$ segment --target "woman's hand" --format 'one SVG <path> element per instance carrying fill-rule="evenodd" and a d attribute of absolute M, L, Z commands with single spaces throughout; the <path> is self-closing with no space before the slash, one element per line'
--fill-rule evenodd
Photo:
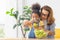
<path fill-rule="evenodd" d="M 54 32 L 49 31 L 48 34 L 49 35 L 54 35 Z"/>
<path fill-rule="evenodd" d="M 54 35 L 54 32 L 47 30 L 43 30 L 49 35 Z"/>

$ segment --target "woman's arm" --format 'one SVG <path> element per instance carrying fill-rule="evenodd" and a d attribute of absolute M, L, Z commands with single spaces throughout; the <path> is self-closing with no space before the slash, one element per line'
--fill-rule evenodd
<path fill-rule="evenodd" d="M 50 31 L 48 31 L 48 35 L 55 35 L 55 24 L 54 22 L 51 26 L 50 24 Z"/>

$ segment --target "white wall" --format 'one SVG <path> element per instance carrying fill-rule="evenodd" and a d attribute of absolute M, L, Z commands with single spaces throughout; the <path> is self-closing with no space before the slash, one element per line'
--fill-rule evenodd
<path fill-rule="evenodd" d="M 5 24 L 3 26 L 5 34 L 4 37 L 7 38 L 13 38 L 17 37 L 17 30 L 12 28 L 14 27 L 13 26 L 16 22 L 15 18 L 10 16 L 6 14 L 6 11 L 11 10 L 9 9 L 14 8 L 16 11 L 17 7 L 17 0 L 0 0 L 0 25 Z M 21 8 L 22 10 L 21 6 L 19 6 L 20 8 L 20 14 L 21 12 Z M 20 5 L 22 5 L 21 2 L 20 0 Z"/>
<path fill-rule="evenodd" d="M 23 36 L 21 30 L 20 26 L 19 28 L 18 26 L 18 31 L 16 27 L 16 29 L 13 29 L 13 25 L 17 23 L 16 22 L 15 18 L 11 16 L 6 14 L 6 11 L 8 11 L 12 8 L 14 8 L 14 9 L 19 11 L 19 15 L 22 14 L 23 9 L 22 5 L 23 7 L 24 2 L 23 1 L 25 0 L 1 0 L 0 3 L 0 27 L 3 23 L 4 34 L 5 33 L 4 37 L 7 38 L 16 38 L 17 37 L 22 38 Z M 18 36 L 17 34 L 18 32 Z"/>
<path fill-rule="evenodd" d="M 60 8 L 59 3 L 60 5 L 60 0 L 25 0 L 26 3 L 25 4 L 29 6 L 30 6 L 35 3 L 39 3 L 41 6 L 41 7 L 45 5 L 47 5 L 51 7 L 52 7 L 52 8 L 54 12 L 54 14 L 56 26 L 55 28 L 60 28 L 60 18 L 59 20 L 60 14 Z"/>

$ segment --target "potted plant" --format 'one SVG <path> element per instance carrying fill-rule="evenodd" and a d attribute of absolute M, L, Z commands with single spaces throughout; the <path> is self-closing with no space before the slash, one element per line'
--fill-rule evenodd
<path fill-rule="evenodd" d="M 32 7 L 24 6 L 23 9 L 23 14 L 21 16 L 20 14 L 18 18 L 18 14 L 19 14 L 18 10 L 14 11 L 14 8 L 11 8 L 10 11 L 6 11 L 6 14 L 9 14 L 11 16 L 16 17 L 14 18 L 18 21 L 15 22 L 17 22 L 13 27 L 14 30 L 15 28 L 20 26 L 21 27 L 21 31 L 22 31 L 24 38 L 25 36 L 24 32 L 23 34 L 22 24 L 23 20 L 27 20 L 25 19 L 30 20 L 31 16 L 30 18 L 31 13 L 31 9 L 30 8 Z"/>

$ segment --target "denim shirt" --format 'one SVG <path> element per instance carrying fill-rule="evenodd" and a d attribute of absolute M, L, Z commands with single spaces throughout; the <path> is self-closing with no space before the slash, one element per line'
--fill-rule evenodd
<path fill-rule="evenodd" d="M 28 36 L 28 38 L 35 38 L 34 28 L 32 26 L 32 28 Z"/>
<path fill-rule="evenodd" d="M 55 23 L 51 24 L 52 25 L 47 25 L 47 21 L 45 21 L 45 29 L 51 31 L 55 33 Z M 54 35 L 50 35 L 52 36 L 48 35 L 47 38 L 54 38 Z"/>
<path fill-rule="evenodd" d="M 34 28 L 33 23 L 35 22 L 32 22 L 32 28 L 28 36 L 30 38 L 37 38 L 35 37 Z"/>

